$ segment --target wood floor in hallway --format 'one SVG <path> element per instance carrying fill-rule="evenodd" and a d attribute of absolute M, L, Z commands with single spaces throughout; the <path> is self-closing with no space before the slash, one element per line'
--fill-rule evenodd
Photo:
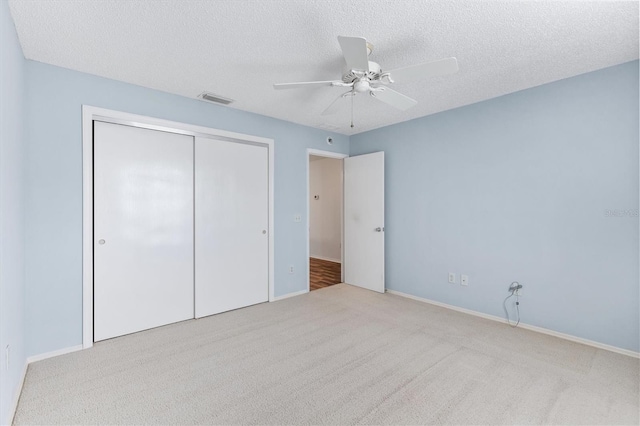
<path fill-rule="evenodd" d="M 310 258 L 310 289 L 311 291 L 323 288 L 340 283 L 341 281 L 341 265 L 340 263 L 317 259 L 318 258 Z"/>

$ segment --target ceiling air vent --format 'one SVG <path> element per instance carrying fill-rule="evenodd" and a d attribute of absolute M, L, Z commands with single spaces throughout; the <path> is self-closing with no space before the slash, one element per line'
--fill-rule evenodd
<path fill-rule="evenodd" d="M 226 105 L 230 104 L 234 101 L 231 99 L 225 98 L 208 92 L 204 92 L 197 96 L 199 98 L 203 100 L 219 104 Z"/>

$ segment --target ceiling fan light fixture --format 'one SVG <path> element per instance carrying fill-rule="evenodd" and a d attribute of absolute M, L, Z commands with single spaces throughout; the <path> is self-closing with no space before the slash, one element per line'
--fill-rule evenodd
<path fill-rule="evenodd" d="M 353 90 L 356 92 L 361 93 L 366 92 L 370 90 L 370 83 L 368 79 L 360 79 L 354 83 Z"/>
<path fill-rule="evenodd" d="M 274 84 L 274 88 L 279 90 L 309 87 L 350 87 L 349 92 L 343 93 L 330 104 L 320 115 L 328 115 L 338 112 L 343 99 L 351 96 L 351 110 L 352 114 L 351 127 L 353 127 L 353 99 L 356 94 L 368 93 L 372 97 L 392 107 L 402 111 L 406 110 L 416 105 L 417 101 L 386 86 L 398 82 L 402 83 L 424 78 L 452 74 L 458 71 L 457 61 L 455 57 L 447 58 L 383 72 L 379 64 L 368 59 L 374 47 L 362 37 L 353 37 L 337 36 L 344 58 L 344 63 L 342 80 L 332 81 L 328 80 Z"/>

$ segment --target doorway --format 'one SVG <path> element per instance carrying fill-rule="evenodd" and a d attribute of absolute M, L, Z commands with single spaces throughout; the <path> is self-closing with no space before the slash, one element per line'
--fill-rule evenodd
<path fill-rule="evenodd" d="M 308 159 L 308 211 L 309 237 L 308 241 L 309 267 L 309 291 L 319 290 L 343 282 L 344 271 L 343 264 L 343 236 L 344 232 L 343 215 L 343 159 L 347 155 L 313 150 L 309 150 Z"/>
<path fill-rule="evenodd" d="M 384 185 L 384 152 L 380 151 L 354 156 L 313 149 L 307 149 L 307 208 L 309 229 L 307 251 L 309 279 L 308 291 L 317 290 L 341 283 L 357 286 L 381 293 L 385 293 L 385 268 Z M 332 214 L 325 214 L 321 208 L 323 186 L 337 177 L 339 182 L 340 193 L 337 197 L 339 201 L 338 215 L 340 219 L 339 236 L 328 237 L 325 233 L 331 233 L 327 229 L 335 232 L 339 227 L 319 227 L 318 216 L 322 220 Z M 328 239 L 334 249 L 339 244 L 340 258 L 339 262 L 335 254 L 327 256 L 319 253 L 318 246 L 322 248 Z M 317 169 L 323 169 L 321 162 L 330 159 L 339 161 L 332 174 L 317 173 Z M 316 186 L 316 181 L 322 184 Z"/>

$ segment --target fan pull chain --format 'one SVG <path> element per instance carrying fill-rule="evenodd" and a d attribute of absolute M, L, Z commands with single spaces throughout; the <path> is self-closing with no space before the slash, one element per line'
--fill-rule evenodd
<path fill-rule="evenodd" d="M 354 106 L 354 100 L 355 94 L 351 96 L 351 122 L 350 127 L 353 128 L 354 126 L 353 122 Z"/>

